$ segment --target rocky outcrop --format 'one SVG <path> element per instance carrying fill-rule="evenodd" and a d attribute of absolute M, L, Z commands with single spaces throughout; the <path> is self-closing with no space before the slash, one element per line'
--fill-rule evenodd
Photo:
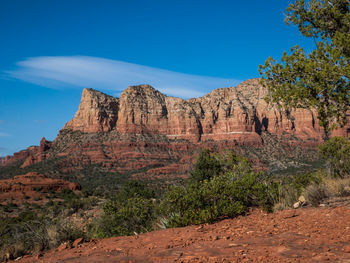
<path fill-rule="evenodd" d="M 39 147 L 31 147 L 2 161 L 4 166 L 22 160 L 22 168 L 52 157 L 59 163 L 54 166 L 59 172 L 68 173 L 91 165 L 100 164 L 107 170 L 144 178 L 157 178 L 184 177 L 188 174 L 199 148 L 206 148 L 214 150 L 235 149 L 251 158 L 259 168 L 265 169 L 272 164 L 277 169 L 286 169 L 291 166 L 299 168 L 299 160 L 306 161 L 317 158 L 314 150 L 312 153 L 305 149 L 314 147 L 322 141 L 323 129 L 319 125 L 316 113 L 311 109 L 298 109 L 287 112 L 265 102 L 267 90 L 259 84 L 258 78 L 245 81 L 236 87 L 217 89 L 202 97 L 185 100 L 164 95 L 149 85 L 130 86 L 120 94 L 120 98 L 115 98 L 91 89 L 84 89 L 80 105 L 73 119 L 66 124 L 52 144 L 43 138 Z M 348 125 L 333 132 L 333 135 L 350 136 L 350 115 Z"/>
<path fill-rule="evenodd" d="M 47 140 L 43 137 L 40 142 L 40 146 L 31 146 L 24 150 L 17 152 L 12 156 L 7 156 L 1 159 L 0 162 L 0 167 L 3 166 L 15 165 L 20 162 L 22 163 L 21 167 L 23 168 L 46 159 L 50 157 L 49 151 L 52 146 L 52 142 L 51 142 Z"/>
<path fill-rule="evenodd" d="M 296 136 L 301 139 L 313 139 L 317 141 L 321 141 L 323 132 L 318 123 L 317 116 L 314 110 L 306 109 L 297 109 L 290 112 L 283 111 L 265 102 L 264 98 L 267 94 L 266 89 L 260 85 L 258 79 L 252 79 L 242 83 L 236 87 L 218 89 L 200 98 L 185 100 L 178 98 L 166 96 L 148 85 L 132 86 L 121 93 L 120 98 L 115 98 L 90 89 L 84 89 L 81 102 L 75 117 L 65 125 L 65 129 L 78 130 L 84 132 L 96 132 L 116 130 L 121 133 L 144 134 L 160 134 L 176 139 L 187 139 L 193 142 L 208 140 L 236 140 L 241 144 L 258 145 L 262 143 L 260 135 L 263 130 L 278 135 L 285 133 Z M 345 135 L 349 132 L 346 128 L 336 132 Z"/>
<path fill-rule="evenodd" d="M 6 202 L 10 200 L 15 200 L 20 203 L 27 199 L 33 198 L 40 199 L 37 197 L 44 198 L 44 193 L 51 192 L 58 192 L 62 190 L 67 189 L 74 191 L 80 190 L 81 188 L 79 184 L 58 179 L 53 179 L 41 174 L 35 172 L 31 172 L 24 175 L 15 176 L 13 179 L 0 180 L 0 202 Z"/>
<path fill-rule="evenodd" d="M 50 157 L 50 155 L 48 152 L 52 146 L 52 142 L 48 141 L 43 137 L 40 142 L 40 143 L 39 147 L 36 147 L 32 149 L 32 150 L 28 152 L 28 155 L 21 166 L 21 168 L 27 167 L 28 166 L 46 159 Z"/>
<path fill-rule="evenodd" d="M 109 131 L 115 128 L 116 123 L 118 118 L 119 99 L 107 95 L 95 90 L 89 89 L 84 89 L 82 95 L 81 102 L 79 108 L 74 117 L 71 121 L 66 124 L 64 128 L 78 130 L 85 132 L 100 132 Z"/>

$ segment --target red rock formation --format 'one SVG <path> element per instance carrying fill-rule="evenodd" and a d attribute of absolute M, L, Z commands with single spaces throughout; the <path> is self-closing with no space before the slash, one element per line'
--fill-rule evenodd
<path fill-rule="evenodd" d="M 108 169 L 113 171 L 124 172 L 136 171 L 135 174 L 142 177 L 183 176 L 187 174 L 192 165 L 193 155 L 198 148 L 208 148 L 217 150 L 245 146 L 267 147 L 265 155 L 267 159 L 271 154 L 277 156 L 282 150 L 288 155 L 296 146 L 313 147 L 322 141 L 323 130 L 320 126 L 314 110 L 306 109 L 297 109 L 290 112 L 283 111 L 272 105 L 267 104 L 264 99 L 268 91 L 260 85 L 258 79 L 252 79 L 242 83 L 236 87 L 217 89 L 202 97 L 185 100 L 178 98 L 166 96 L 148 85 L 131 86 L 121 93 L 120 98 L 115 98 L 91 89 L 84 89 L 79 108 L 73 119 L 66 124 L 52 144 L 43 138 L 39 147 L 29 148 L 2 162 L 4 166 L 19 160 L 24 160 L 22 168 L 53 156 L 65 158 L 60 161 L 58 167 L 66 173 L 91 164 L 101 164 Z M 281 148 L 276 152 L 275 145 L 267 146 L 265 134 L 276 138 Z M 347 127 L 334 131 L 333 135 L 349 136 L 350 128 L 350 115 Z M 259 156 L 252 154 L 251 159 L 258 160 Z"/>
<path fill-rule="evenodd" d="M 40 142 L 40 143 L 39 147 L 36 147 L 33 151 L 29 152 L 28 156 L 25 159 L 25 160 L 21 166 L 21 168 L 28 166 L 46 159 L 51 155 L 48 152 L 52 145 L 52 143 L 48 141 L 43 137 Z"/>
<path fill-rule="evenodd" d="M 40 146 L 31 146 L 24 150 L 17 152 L 12 156 L 7 156 L 1 159 L 0 160 L 0 167 L 3 166 L 7 166 L 15 164 L 22 161 L 24 163 L 20 166 L 23 168 L 46 159 L 50 157 L 50 155 L 48 152 L 52 146 L 52 142 L 48 141 L 43 137 L 40 142 Z"/>
<path fill-rule="evenodd" d="M 95 90 L 89 89 L 84 89 L 82 95 L 81 102 L 78 110 L 74 117 L 71 121 L 66 124 L 64 128 L 69 128 L 74 127 L 74 130 L 79 130 L 85 132 L 97 132 L 108 131 L 112 130 L 115 126 L 117 119 L 118 115 L 119 101 L 118 99 L 107 95 Z"/>
<path fill-rule="evenodd" d="M 60 191 L 64 189 L 68 189 L 73 191 L 80 190 L 81 186 L 77 183 L 70 182 L 62 180 L 49 178 L 45 175 L 33 172 L 31 172 L 24 175 L 15 176 L 13 179 L 0 180 L 0 202 L 5 202 L 13 199 L 19 202 L 23 201 L 25 197 L 36 197 L 43 196 L 43 192 L 47 192 L 49 191 L 56 192 Z"/>
<path fill-rule="evenodd" d="M 168 97 L 148 85 L 134 86 L 128 87 L 120 96 L 120 100 L 90 89 L 84 89 L 80 107 L 74 118 L 66 124 L 64 128 L 86 132 L 95 132 L 116 130 L 121 133 L 144 134 L 159 134 L 178 139 L 187 139 L 193 142 L 209 140 L 236 140 L 241 144 L 261 144 L 261 139 L 259 135 L 262 131 L 267 131 L 272 134 L 280 135 L 285 132 L 301 139 L 314 139 L 319 142 L 322 138 L 322 129 L 319 125 L 315 111 L 307 109 L 297 109 L 288 113 L 266 103 L 264 98 L 267 94 L 266 89 L 261 86 L 258 79 L 252 79 L 242 83 L 236 87 L 217 89 L 202 97 L 195 99 L 183 100 L 179 98 Z M 345 136 L 349 131 L 345 128 L 336 132 Z"/>

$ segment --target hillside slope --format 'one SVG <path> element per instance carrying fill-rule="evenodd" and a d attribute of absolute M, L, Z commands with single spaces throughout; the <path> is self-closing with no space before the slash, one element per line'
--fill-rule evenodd
<path fill-rule="evenodd" d="M 118 237 L 91 241 L 72 248 L 64 248 L 64 246 L 55 251 L 51 251 L 43 255 L 23 258 L 17 262 L 167 262 L 327 262 L 350 262 L 350 209 L 348 205 L 340 207 L 309 208 L 296 210 L 287 210 L 272 214 L 266 214 L 258 210 L 253 211 L 250 215 L 226 220 L 210 225 L 191 226 L 182 228 L 167 229 L 129 237 Z"/>

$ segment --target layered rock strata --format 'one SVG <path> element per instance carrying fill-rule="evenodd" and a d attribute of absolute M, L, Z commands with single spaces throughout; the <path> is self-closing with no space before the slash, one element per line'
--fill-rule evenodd
<path fill-rule="evenodd" d="M 18 203 L 24 202 L 31 198 L 40 199 L 44 198 L 44 193 L 51 192 L 58 192 L 67 189 L 74 191 L 80 190 L 81 188 L 79 184 L 58 179 L 52 179 L 42 174 L 31 172 L 24 175 L 15 176 L 13 179 L 0 180 L 0 202 L 6 202 L 10 200 L 14 200 Z"/>
<path fill-rule="evenodd" d="M 132 86 L 121 93 L 120 98 L 114 98 L 91 89 L 84 89 L 79 108 L 74 118 L 64 126 L 64 129 L 86 132 L 103 132 L 115 130 L 123 134 L 154 134 L 165 135 L 170 138 L 177 139 L 186 139 L 192 142 L 198 142 L 208 140 L 236 140 L 239 144 L 258 145 L 262 143 L 260 135 L 263 130 L 273 134 L 279 135 L 283 133 L 293 135 L 301 139 L 313 139 L 319 142 L 322 138 L 323 130 L 320 126 L 315 111 L 310 109 L 297 109 L 290 112 L 286 112 L 266 103 L 264 99 L 267 94 L 267 90 L 259 84 L 259 79 L 252 79 L 242 83 L 236 87 L 217 89 L 200 98 L 184 100 L 179 98 L 166 96 L 148 85 Z M 347 136 L 350 128 L 344 128 L 337 131 L 338 135 Z"/>
<path fill-rule="evenodd" d="M 108 170 L 146 178 L 161 178 L 186 176 L 191 168 L 195 155 L 199 148 L 207 148 L 215 150 L 232 149 L 245 149 L 242 153 L 246 154 L 260 166 L 266 163 L 272 163 L 281 168 L 287 168 L 280 159 L 286 160 L 297 168 L 299 164 L 293 160 L 305 160 L 310 157 L 315 159 L 315 152 L 310 154 L 296 147 L 311 148 L 322 142 L 323 130 L 319 125 L 315 111 L 311 109 L 298 109 L 287 112 L 265 102 L 267 90 L 259 84 L 259 79 L 252 79 L 242 83 L 236 87 L 217 89 L 202 97 L 185 100 L 164 95 L 149 85 L 131 86 L 121 93 L 120 98 L 116 98 L 91 89 L 84 89 L 79 107 L 73 119 L 65 125 L 53 143 L 46 141 L 43 137 L 39 147 L 31 147 L 1 161 L 3 166 L 22 161 L 23 168 L 47 159 L 57 158 L 55 166 L 60 172 L 69 173 L 77 169 L 96 164 L 100 164 Z M 333 135 L 350 136 L 350 115 L 348 125 L 333 132 Z M 256 147 L 253 151 L 247 148 Z"/>

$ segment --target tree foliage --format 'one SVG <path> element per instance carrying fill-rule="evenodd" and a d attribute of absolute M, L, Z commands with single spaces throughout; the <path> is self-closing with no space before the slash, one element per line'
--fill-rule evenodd
<path fill-rule="evenodd" d="M 208 222 L 214 222 L 223 218 L 230 218 L 245 213 L 249 207 L 256 206 L 262 206 L 268 210 L 272 208 L 271 191 L 275 190 L 275 185 L 262 174 L 253 171 L 249 161 L 246 158 L 238 156 L 231 151 L 221 154 L 210 154 L 209 150 L 204 150 L 199 156 L 196 163 L 195 175 L 206 175 L 199 177 L 192 177 L 186 186 L 178 186 L 174 187 L 168 191 L 162 201 L 162 209 L 164 214 L 168 215 L 168 226 L 183 226 Z"/>
<path fill-rule="evenodd" d="M 154 201 L 155 194 L 153 190 L 149 189 L 145 183 L 137 181 L 128 181 L 120 192 L 112 198 L 107 201 L 103 206 L 103 216 L 93 224 L 90 225 L 90 232 L 93 237 L 107 237 L 119 235 L 132 235 L 135 233 L 145 232 L 153 230 L 153 222 L 155 218 L 155 207 L 156 205 Z"/>
<path fill-rule="evenodd" d="M 268 87 L 270 93 L 266 100 L 275 103 L 287 110 L 294 108 L 316 108 L 320 124 L 324 129 L 326 139 L 328 139 L 331 130 L 346 123 L 346 114 L 350 105 L 350 9 L 350 0 L 313 0 L 309 1 L 297 0 L 287 8 L 286 23 L 298 26 L 300 32 L 306 37 L 312 37 L 315 42 L 315 48 L 311 53 L 307 54 L 304 49 L 298 46 L 291 48 L 290 53 L 284 52 L 280 63 L 270 57 L 259 69 L 264 84 Z"/>
<path fill-rule="evenodd" d="M 197 182 L 205 180 L 208 180 L 222 172 L 222 169 L 221 164 L 219 158 L 215 154 L 211 154 L 209 150 L 207 149 L 203 149 L 198 156 L 193 170 L 190 175 L 190 181 L 193 182 Z"/>
<path fill-rule="evenodd" d="M 341 177 L 343 178 L 350 175 L 350 139 L 346 138 L 338 137 L 334 137 L 330 139 L 330 140 L 319 146 L 319 151 L 320 155 L 326 162 L 326 166 L 328 170 L 329 175 L 336 177 Z"/>

